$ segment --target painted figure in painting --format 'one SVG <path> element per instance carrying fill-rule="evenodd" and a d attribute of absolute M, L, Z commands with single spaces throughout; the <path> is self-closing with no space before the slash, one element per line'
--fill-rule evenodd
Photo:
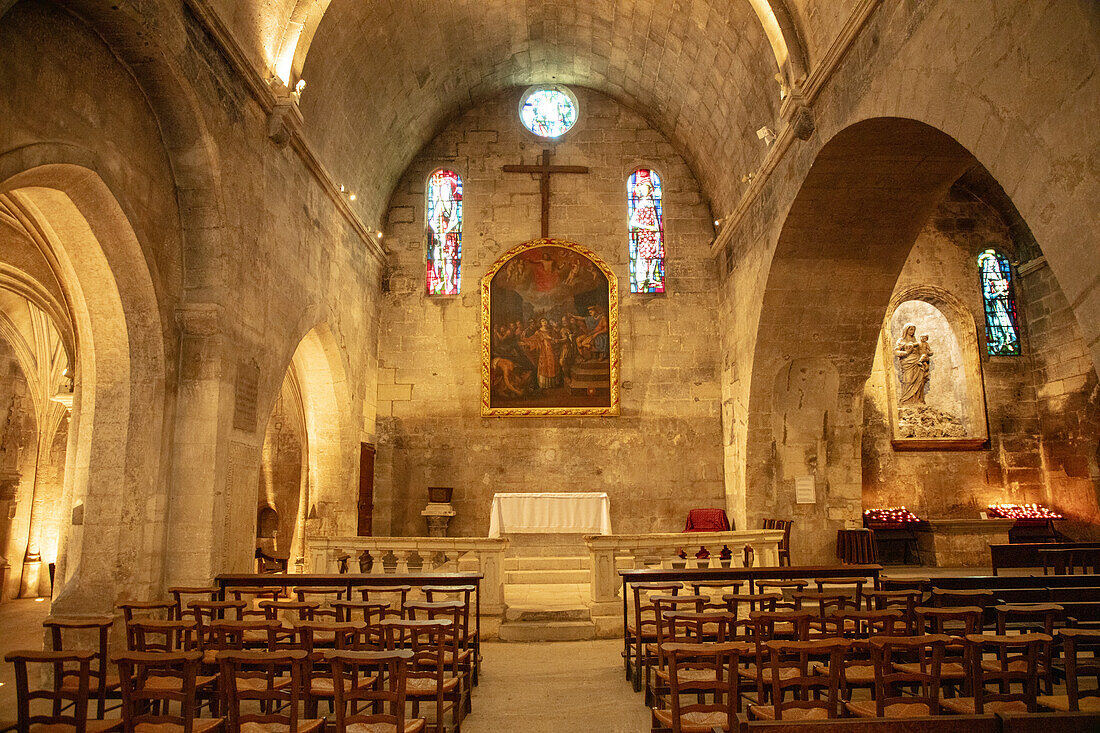
<path fill-rule="evenodd" d="M 924 397 L 928 384 L 932 351 L 926 334 L 918 341 L 916 335 L 916 325 L 910 322 L 904 325 L 902 335 L 895 343 L 894 353 L 898 360 L 900 373 L 900 389 L 898 395 L 898 406 L 925 405 Z"/>
<path fill-rule="evenodd" d="M 611 406 L 611 332 L 608 276 L 582 253 L 562 246 L 544 245 L 521 251 L 500 267 L 490 280 L 489 377 L 489 397 L 492 408 L 602 408 Z"/>

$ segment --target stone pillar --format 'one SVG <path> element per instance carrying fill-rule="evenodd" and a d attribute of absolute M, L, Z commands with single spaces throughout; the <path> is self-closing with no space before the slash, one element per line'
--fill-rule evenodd
<path fill-rule="evenodd" d="M 490 615 L 502 615 L 505 610 L 503 564 L 505 544 L 501 544 L 499 549 L 489 549 L 479 552 L 480 557 L 481 571 L 484 576 L 481 582 L 482 601 L 481 606 L 482 613 Z"/>

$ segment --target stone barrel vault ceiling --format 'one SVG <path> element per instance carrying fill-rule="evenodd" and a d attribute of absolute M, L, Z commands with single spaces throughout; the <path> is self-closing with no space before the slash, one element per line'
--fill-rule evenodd
<path fill-rule="evenodd" d="M 776 55 L 751 0 L 448 0 L 332 0 L 309 41 L 300 76 L 308 82 L 301 101 L 308 137 L 337 180 L 359 192 L 360 211 L 369 226 L 378 225 L 394 186 L 413 156 L 457 113 L 504 89 L 551 81 L 594 88 L 643 113 L 684 154 L 719 213 L 731 207 L 742 187 L 741 175 L 755 169 L 766 150 L 754 132 L 763 125 L 777 125 L 780 103 Z"/>

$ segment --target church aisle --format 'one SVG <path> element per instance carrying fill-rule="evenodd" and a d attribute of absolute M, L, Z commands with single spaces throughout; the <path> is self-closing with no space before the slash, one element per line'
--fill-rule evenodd
<path fill-rule="evenodd" d="M 462 724 L 463 733 L 560 733 L 564 731 L 603 731 L 607 733 L 636 733 L 650 729 L 650 717 L 640 694 L 635 694 L 624 676 L 621 658 L 622 640 L 596 640 L 579 642 L 517 643 L 486 643 L 482 645 L 483 674 L 473 700 L 473 712 Z"/>

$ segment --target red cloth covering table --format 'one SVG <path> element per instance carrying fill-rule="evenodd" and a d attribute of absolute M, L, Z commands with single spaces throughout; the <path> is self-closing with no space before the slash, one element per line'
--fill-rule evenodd
<path fill-rule="evenodd" d="M 725 511 L 717 508 L 698 508 L 690 510 L 684 532 L 707 532 L 730 531 L 731 527 Z"/>

